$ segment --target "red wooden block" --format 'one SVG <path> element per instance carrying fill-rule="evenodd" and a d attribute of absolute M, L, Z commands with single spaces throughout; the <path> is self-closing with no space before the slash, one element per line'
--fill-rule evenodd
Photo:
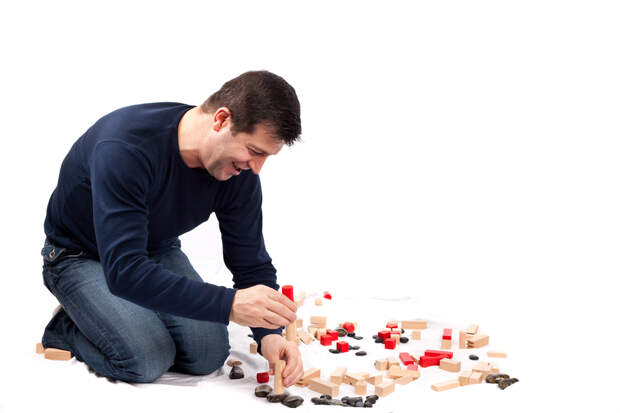
<path fill-rule="evenodd" d="M 355 329 L 355 327 L 353 323 L 349 322 L 345 322 L 344 324 L 343 322 L 342 328 L 346 329 L 349 333 L 353 332 Z"/>
<path fill-rule="evenodd" d="M 330 299 L 331 301 L 332 297 L 331 295 L 327 290 L 326 292 L 325 290 L 323 298 L 324 297 L 326 299 Z"/>
<path fill-rule="evenodd" d="M 436 350 L 426 350 L 424 354 L 426 356 L 439 356 L 442 358 L 446 357 L 451 359 L 453 356 L 453 352 L 448 351 Z"/>
<path fill-rule="evenodd" d="M 341 353 L 348 352 L 349 350 L 349 343 L 344 341 L 339 341 L 335 344 L 337 344 L 337 349 L 340 350 Z"/>
<path fill-rule="evenodd" d="M 400 353 L 399 356 L 400 360 L 404 363 L 403 364 L 407 366 L 414 363 L 415 362 L 412 356 L 408 353 Z"/>
<path fill-rule="evenodd" d="M 391 335 L 391 331 L 387 330 L 383 330 L 378 333 L 378 337 L 379 337 L 385 340 L 385 339 L 389 339 Z"/>
<path fill-rule="evenodd" d="M 444 356 L 428 356 L 424 355 L 426 356 L 421 356 L 419 359 L 419 367 L 439 366 L 440 362 L 441 359 L 446 357 Z"/>
<path fill-rule="evenodd" d="M 269 382 L 269 372 L 258 372 L 257 375 L 257 382 L 260 383 L 264 383 Z"/>
<path fill-rule="evenodd" d="M 292 285 L 285 285 L 283 286 L 282 287 L 282 294 L 286 296 L 294 302 L 293 287 Z"/>
<path fill-rule="evenodd" d="M 338 333 L 337 331 L 328 329 L 326 332 L 326 334 L 330 335 L 332 338 L 332 340 L 338 340 Z"/>
<path fill-rule="evenodd" d="M 327 334 L 325 334 L 320 337 L 320 341 L 321 345 L 328 346 L 330 346 L 331 345 L 333 340 L 331 335 Z"/>
<path fill-rule="evenodd" d="M 386 325 L 386 328 L 390 329 L 394 328 L 398 328 L 398 324 L 396 323 L 389 323 L 389 321 Z"/>
<path fill-rule="evenodd" d="M 414 364 L 411 364 L 407 366 L 407 370 L 413 370 L 417 371 L 418 369 L 418 365 L 416 363 L 412 363 Z"/>
<path fill-rule="evenodd" d="M 452 329 L 449 329 L 447 328 L 443 330 L 443 334 L 442 339 L 447 340 L 451 340 L 452 333 Z"/>
<path fill-rule="evenodd" d="M 391 338 L 388 338 L 384 340 L 385 345 L 385 349 L 395 349 L 396 345 L 396 340 Z"/>

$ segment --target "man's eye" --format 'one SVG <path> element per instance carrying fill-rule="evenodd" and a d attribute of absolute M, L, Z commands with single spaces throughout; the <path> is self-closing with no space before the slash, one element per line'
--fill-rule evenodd
<path fill-rule="evenodd" d="M 252 149 L 250 149 L 251 153 L 255 155 L 260 155 L 260 153 Z"/>

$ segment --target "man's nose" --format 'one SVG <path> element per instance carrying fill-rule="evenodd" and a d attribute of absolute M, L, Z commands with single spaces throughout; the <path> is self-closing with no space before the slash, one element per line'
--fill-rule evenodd
<path fill-rule="evenodd" d="M 259 174 L 260 170 L 261 170 L 266 158 L 257 158 L 250 160 L 248 163 L 254 174 Z"/>

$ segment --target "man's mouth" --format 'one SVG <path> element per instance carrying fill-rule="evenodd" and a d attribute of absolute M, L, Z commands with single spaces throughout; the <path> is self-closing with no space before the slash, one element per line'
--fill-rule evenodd
<path fill-rule="evenodd" d="M 241 172 L 241 168 L 238 168 L 234 161 L 232 163 L 234 168 L 237 172 L 237 174 Z"/>

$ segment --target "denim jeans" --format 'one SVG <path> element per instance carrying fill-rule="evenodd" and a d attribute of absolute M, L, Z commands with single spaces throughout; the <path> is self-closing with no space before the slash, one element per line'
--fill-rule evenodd
<path fill-rule="evenodd" d="M 206 375 L 220 368 L 229 355 L 230 349 L 226 324 L 191 319 L 153 311 L 112 294 L 107 285 L 101 263 L 81 251 L 72 251 L 58 245 L 54 245 L 46 239 L 41 253 L 43 257 L 43 282 L 63 307 L 51 320 L 45 329 L 42 340 L 43 346 L 64 349 L 72 352 L 77 360 L 84 362 L 100 375 L 128 382 L 147 383 L 155 380 L 168 370 L 195 375 Z M 152 259 L 178 275 L 203 281 L 177 243 L 167 249 L 153 253 Z"/>

